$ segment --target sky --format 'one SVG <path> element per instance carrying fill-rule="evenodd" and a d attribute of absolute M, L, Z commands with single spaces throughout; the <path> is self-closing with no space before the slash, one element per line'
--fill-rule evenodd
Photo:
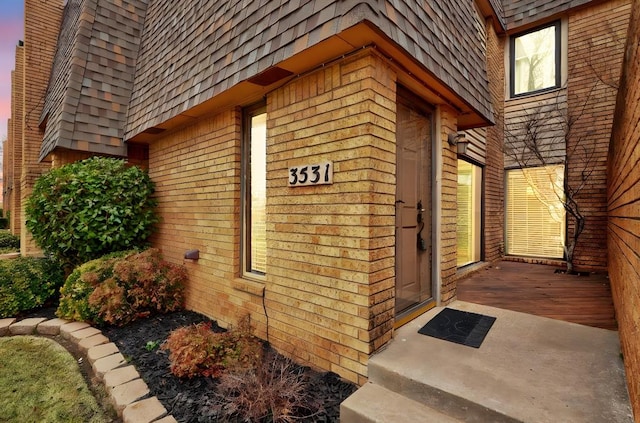
<path fill-rule="evenodd" d="M 7 122 L 10 117 L 11 107 L 11 73 L 15 66 L 15 50 L 19 40 L 23 40 L 23 14 L 24 0 L 0 0 L 0 141 L 6 140 L 7 134 Z"/>

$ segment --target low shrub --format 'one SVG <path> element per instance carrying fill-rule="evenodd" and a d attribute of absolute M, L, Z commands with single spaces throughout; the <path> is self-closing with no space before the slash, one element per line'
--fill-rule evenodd
<path fill-rule="evenodd" d="M 59 317 L 68 319 L 86 321 L 100 325 L 105 323 L 122 326 L 136 319 L 156 313 L 163 313 L 182 309 L 184 301 L 184 285 L 187 276 L 185 268 L 165 261 L 157 249 L 149 249 L 141 252 L 115 253 L 86 263 L 72 272 L 61 290 L 60 305 L 56 313 Z"/>
<path fill-rule="evenodd" d="M 291 360 L 271 351 L 265 358 L 260 365 L 253 369 L 233 370 L 223 373 L 217 386 L 214 407 L 218 418 L 224 421 L 240 421 L 284 423 L 300 420 L 300 416 L 310 417 L 318 414 L 322 409 L 322 404 L 312 396 L 308 388 L 309 382 L 302 368 Z"/>
<path fill-rule="evenodd" d="M 219 377 L 226 369 L 249 369 L 254 368 L 262 361 L 263 345 L 259 339 L 253 336 L 248 316 L 239 322 L 238 326 L 222 333 L 213 332 L 209 323 L 202 323 L 173 330 L 162 346 L 162 350 L 168 350 L 172 373 L 178 377 L 187 378 L 202 376 Z"/>
<path fill-rule="evenodd" d="M 61 318 L 78 321 L 84 321 L 98 323 L 100 319 L 98 317 L 98 308 L 89 304 L 89 298 L 97 286 L 104 281 L 108 280 L 112 275 L 114 266 L 116 261 L 134 253 L 133 251 L 125 251 L 106 255 L 102 257 L 83 264 L 75 269 L 67 278 L 60 290 L 60 300 L 56 315 Z"/>
<path fill-rule="evenodd" d="M 7 249 L 18 250 L 20 247 L 20 238 L 14 235 L 7 231 L 0 231 L 0 249 Z"/>
<path fill-rule="evenodd" d="M 0 317 L 10 317 L 22 312 L 44 305 L 46 301 L 52 298 L 62 284 L 64 279 L 63 271 L 59 263 L 47 258 L 19 257 L 11 260 L 0 260 Z"/>

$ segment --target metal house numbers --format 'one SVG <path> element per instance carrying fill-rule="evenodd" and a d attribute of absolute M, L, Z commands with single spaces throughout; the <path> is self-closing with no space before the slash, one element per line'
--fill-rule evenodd
<path fill-rule="evenodd" d="M 292 187 L 320 185 L 333 184 L 333 166 L 332 162 L 322 162 L 324 163 L 312 164 L 308 164 L 290 167 L 289 172 L 288 186 Z"/>

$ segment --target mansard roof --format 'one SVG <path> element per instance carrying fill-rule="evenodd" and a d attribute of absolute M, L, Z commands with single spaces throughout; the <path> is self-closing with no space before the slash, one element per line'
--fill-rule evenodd
<path fill-rule="evenodd" d="M 62 24 L 48 88 L 41 117 L 41 125 L 46 125 L 40 156 L 41 161 L 56 148 L 61 148 L 126 157 L 126 147 L 123 142 L 125 120 L 133 83 L 133 78 L 147 0 L 127 0 L 109 1 L 87 0 L 69 0 L 65 7 Z"/>
<path fill-rule="evenodd" d="M 508 29 L 516 28 L 542 20 L 566 11 L 570 9 L 597 2 L 594 0 L 502 0 L 504 13 L 504 18 Z"/>
<path fill-rule="evenodd" d="M 125 133 L 125 140 L 134 137 L 180 115 L 235 86 L 330 38 L 341 37 L 347 29 L 364 22 L 414 58 L 433 78 L 460 98 L 475 113 L 487 122 L 492 120 L 486 70 L 484 20 L 476 11 L 473 0 L 427 2 L 395 0 L 284 0 L 280 1 L 258 0 L 225 1 L 217 0 L 153 0 L 148 7 Z M 352 45 L 353 50 L 364 46 Z"/>
<path fill-rule="evenodd" d="M 45 130 L 40 158 L 45 159 L 56 147 L 119 156 L 126 155 L 126 141 L 161 124 L 191 111 L 241 83 L 251 81 L 302 53 L 331 41 L 351 51 L 381 40 L 418 67 L 438 92 L 454 98 L 465 116 L 472 116 L 475 124 L 491 122 L 492 116 L 487 78 L 484 17 L 479 15 L 473 0 L 427 2 L 395 0 L 173 0 L 68 0 L 41 120 Z M 360 37 L 359 28 L 364 28 L 378 38 Z"/>

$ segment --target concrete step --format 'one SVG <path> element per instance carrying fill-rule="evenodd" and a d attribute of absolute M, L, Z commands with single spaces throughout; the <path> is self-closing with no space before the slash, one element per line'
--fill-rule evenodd
<path fill-rule="evenodd" d="M 369 385 L 384 389 L 387 398 L 404 397 L 408 400 L 441 413 L 452 419 L 471 423 L 558 422 L 571 423 L 604 422 L 629 423 L 633 421 L 627 394 L 619 343 L 616 332 L 593 328 L 470 303 L 456 302 L 449 307 L 492 316 L 497 319 L 481 347 L 477 349 L 418 334 L 418 330 L 442 308 L 434 309 L 397 330 L 393 340 L 385 350 L 371 357 L 368 364 L 369 383 L 359 390 L 353 402 L 377 411 L 365 415 L 374 414 L 391 403 L 369 393 L 379 391 Z M 349 400 L 345 406 L 346 418 L 340 420 L 344 423 L 356 423 L 375 420 L 355 420 Z M 404 421 L 422 421 L 406 415 Z"/>
<path fill-rule="evenodd" d="M 440 423 L 461 423 L 461 421 L 410 399 L 373 383 L 367 383 L 341 404 L 340 419 L 341 423 L 405 423 L 409 422 Z"/>
<path fill-rule="evenodd" d="M 523 421 L 508 416 L 498 411 L 468 399 L 462 394 L 453 389 L 449 391 L 440 387 L 431 385 L 429 381 L 420 377 L 419 371 L 414 372 L 408 367 L 406 373 L 401 369 L 386 366 L 386 363 L 374 362 L 369 363 L 369 379 L 372 384 L 378 384 L 385 387 L 388 392 L 392 392 L 397 396 L 403 397 L 415 403 L 420 404 L 432 410 L 436 410 L 454 421 L 470 423 L 520 423 Z M 374 399 L 370 398 L 369 402 Z"/>

